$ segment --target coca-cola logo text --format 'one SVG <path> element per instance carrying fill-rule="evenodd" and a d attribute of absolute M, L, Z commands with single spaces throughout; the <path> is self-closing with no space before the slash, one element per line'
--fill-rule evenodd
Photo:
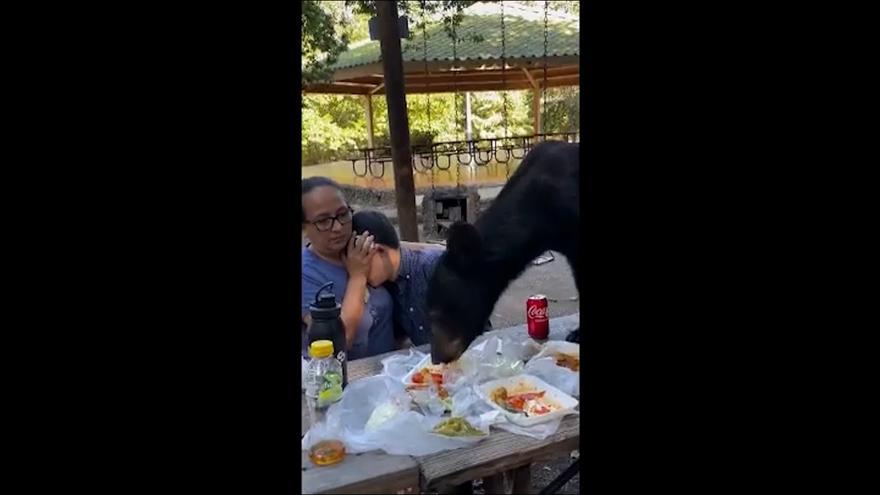
<path fill-rule="evenodd" d="M 548 319 L 548 307 L 543 307 L 543 308 L 536 306 L 530 306 L 527 311 L 527 315 L 530 319 L 537 320 L 544 320 Z"/>

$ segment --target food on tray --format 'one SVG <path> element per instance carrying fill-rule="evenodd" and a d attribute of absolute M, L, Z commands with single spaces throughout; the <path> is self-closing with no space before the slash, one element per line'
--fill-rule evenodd
<path fill-rule="evenodd" d="M 365 426 L 365 431 L 370 432 L 374 431 L 380 427 L 380 426 L 394 417 L 402 411 L 402 407 L 395 401 L 388 401 L 377 407 L 372 413 Z"/>
<path fill-rule="evenodd" d="M 560 353 L 555 353 L 554 356 L 557 366 L 564 367 L 576 372 L 579 371 L 579 358 L 568 354 Z"/>
<path fill-rule="evenodd" d="M 486 434 L 474 427 L 463 418 L 459 417 L 452 417 L 438 423 L 434 428 L 432 432 L 447 436 L 482 436 Z"/>
<path fill-rule="evenodd" d="M 432 385 L 436 386 L 437 392 L 441 399 L 447 399 L 449 394 L 444 385 L 444 374 L 445 368 L 443 364 L 434 365 L 430 364 L 413 373 L 410 379 L 410 383 L 406 388 L 411 389 L 427 388 Z"/>
<path fill-rule="evenodd" d="M 546 391 L 538 391 L 534 390 L 530 391 L 515 393 L 511 393 L 506 387 L 499 387 L 491 391 L 490 396 L 491 400 L 506 410 L 511 412 L 528 416 L 540 416 L 554 411 L 560 409 L 560 406 L 553 401 L 544 397 Z"/>
<path fill-rule="evenodd" d="M 507 398 L 507 391 L 505 387 L 500 387 L 495 389 L 491 393 L 491 400 L 496 403 L 500 405 L 506 404 Z"/>
<path fill-rule="evenodd" d="M 444 370 L 442 365 L 428 365 L 415 372 L 410 379 L 411 383 L 417 385 L 423 385 L 427 386 L 432 384 L 443 385 L 443 372 Z"/>

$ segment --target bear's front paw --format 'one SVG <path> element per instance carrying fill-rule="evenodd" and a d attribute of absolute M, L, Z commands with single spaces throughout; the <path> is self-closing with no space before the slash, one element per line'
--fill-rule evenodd
<path fill-rule="evenodd" d="M 565 340 L 569 342 L 578 343 L 579 343 L 579 328 L 574 330 L 568 334 Z"/>

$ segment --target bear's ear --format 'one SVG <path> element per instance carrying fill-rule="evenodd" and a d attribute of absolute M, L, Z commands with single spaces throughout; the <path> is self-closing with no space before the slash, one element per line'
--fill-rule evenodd
<path fill-rule="evenodd" d="M 461 267 L 466 268 L 476 263 L 481 259 L 482 245 L 481 239 L 479 233 L 473 225 L 463 222 L 457 222 L 450 227 L 447 242 L 447 251 L 451 260 Z"/>

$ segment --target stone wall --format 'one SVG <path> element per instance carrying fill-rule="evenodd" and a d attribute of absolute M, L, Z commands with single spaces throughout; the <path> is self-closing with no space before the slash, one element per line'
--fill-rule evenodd
<path fill-rule="evenodd" d="M 395 194 L 393 190 L 375 190 L 354 186 L 346 185 L 342 184 L 341 187 L 347 201 L 351 204 L 366 206 L 382 206 L 395 204 Z"/>
<path fill-rule="evenodd" d="M 394 190 L 380 190 L 342 184 L 340 184 L 346 199 L 349 203 L 364 206 L 394 206 L 396 203 L 396 195 Z M 431 193 L 432 189 L 428 187 L 426 188 L 418 188 L 414 191 L 416 195 L 426 195 Z M 476 193 L 478 187 L 472 186 L 462 186 L 461 191 L 469 194 Z M 442 192 L 448 192 L 455 191 L 457 187 L 437 187 L 435 191 Z"/>
<path fill-rule="evenodd" d="M 419 222 L 420 238 L 424 241 L 436 241 L 445 239 L 445 235 L 442 231 L 438 234 L 438 223 L 436 217 L 436 202 L 432 198 L 434 193 L 438 198 L 449 198 L 461 194 L 466 198 L 467 216 L 468 223 L 474 223 L 491 202 L 491 199 L 482 201 L 476 186 L 463 186 L 459 189 L 454 187 L 421 188 L 416 190 L 416 195 L 423 195 L 421 202 L 418 206 L 417 217 Z M 396 207 L 394 191 L 384 190 L 373 190 L 361 187 L 348 185 L 340 185 L 349 204 L 362 208 L 379 209 L 385 211 L 395 228 L 398 223 L 396 212 L 388 210 Z M 450 222 L 441 221 L 441 225 Z"/>
<path fill-rule="evenodd" d="M 427 191 L 422 200 L 422 235 L 427 239 L 441 239 L 445 238 L 443 231 L 453 222 L 459 220 L 464 220 L 472 224 L 479 218 L 482 208 L 479 194 L 476 188 L 462 188 L 460 192 L 453 188 L 439 188 L 434 191 Z M 462 197 L 466 200 L 466 212 L 467 218 L 462 218 L 461 213 L 456 208 L 452 211 L 449 219 L 438 221 L 437 216 L 438 200 Z"/>

